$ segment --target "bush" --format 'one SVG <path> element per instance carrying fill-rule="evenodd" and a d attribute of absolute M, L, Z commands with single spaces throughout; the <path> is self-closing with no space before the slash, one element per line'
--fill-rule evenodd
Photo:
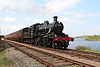
<path fill-rule="evenodd" d="M 75 49 L 78 50 L 91 50 L 91 48 L 86 46 L 76 46 Z"/>

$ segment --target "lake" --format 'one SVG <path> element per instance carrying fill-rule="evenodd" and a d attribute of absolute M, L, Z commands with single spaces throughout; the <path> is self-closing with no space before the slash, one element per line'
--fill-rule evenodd
<path fill-rule="evenodd" d="M 81 38 L 75 38 L 73 42 L 70 42 L 70 46 L 69 44 L 68 48 L 75 49 L 76 46 L 87 46 L 95 50 L 100 50 L 100 41 L 86 41 L 85 39 Z"/>

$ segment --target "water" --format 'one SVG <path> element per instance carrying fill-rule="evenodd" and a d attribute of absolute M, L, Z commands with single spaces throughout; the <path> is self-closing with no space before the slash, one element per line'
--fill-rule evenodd
<path fill-rule="evenodd" d="M 85 39 L 79 38 L 74 38 L 76 39 L 72 42 L 70 42 L 70 44 L 68 48 L 75 49 L 76 46 L 86 46 L 91 48 L 95 50 L 100 50 L 100 41 L 86 41 Z"/>

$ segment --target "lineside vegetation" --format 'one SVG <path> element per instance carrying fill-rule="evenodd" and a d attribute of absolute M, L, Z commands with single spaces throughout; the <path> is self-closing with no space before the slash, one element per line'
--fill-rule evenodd
<path fill-rule="evenodd" d="M 76 46 L 75 49 L 78 50 L 90 52 L 96 53 L 100 53 L 100 51 L 93 50 L 89 47 L 85 46 Z"/>

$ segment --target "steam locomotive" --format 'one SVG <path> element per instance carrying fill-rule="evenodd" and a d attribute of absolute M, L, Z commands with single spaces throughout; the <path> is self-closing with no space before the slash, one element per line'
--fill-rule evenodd
<path fill-rule="evenodd" d="M 66 34 L 62 32 L 64 28 L 63 24 L 62 23 L 62 22 L 57 21 L 57 18 L 59 17 L 55 16 L 53 17 L 54 19 L 53 23 L 49 23 L 49 21 L 44 21 L 44 23 L 38 23 L 34 24 L 29 27 L 24 28 L 18 31 L 12 33 L 5 36 L 6 39 L 8 39 L 21 42 L 30 43 L 35 45 L 47 47 L 51 47 L 57 49 L 55 48 L 63 49 L 67 49 L 68 45 L 69 45 L 69 41 L 73 41 L 75 39 L 71 37 L 70 37 Z"/>

